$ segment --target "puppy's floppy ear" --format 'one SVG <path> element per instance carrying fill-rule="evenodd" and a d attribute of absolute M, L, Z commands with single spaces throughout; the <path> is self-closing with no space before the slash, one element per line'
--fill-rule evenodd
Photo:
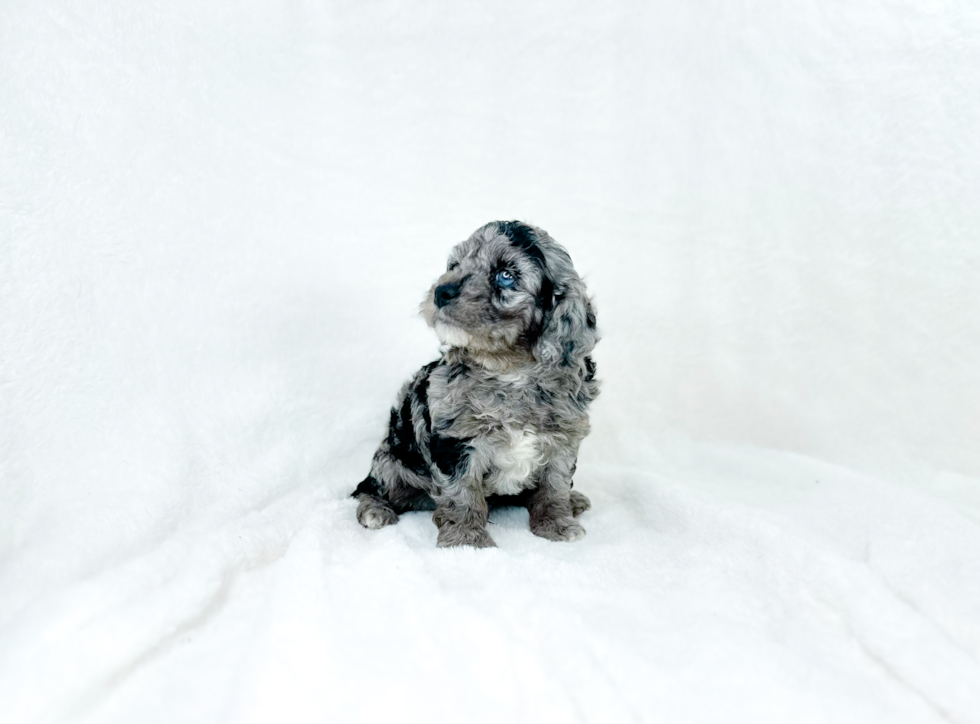
<path fill-rule="evenodd" d="M 583 283 L 573 270 L 561 285 L 549 281 L 553 286 L 553 299 L 550 310 L 546 308 L 542 325 L 542 331 L 532 350 L 534 357 L 542 363 L 574 368 L 583 364 L 586 356 L 592 351 L 599 339 L 596 324 L 596 315 Z"/>

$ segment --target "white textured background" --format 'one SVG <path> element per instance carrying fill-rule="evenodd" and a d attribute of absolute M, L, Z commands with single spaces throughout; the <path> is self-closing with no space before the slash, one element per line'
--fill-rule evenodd
<path fill-rule="evenodd" d="M 597 721 L 980 721 L 980 7 L 961 1 L 563 3 L 257 2 L 5 2 L 0 9 L 0 722 L 371 721 L 377 717 Z M 359 529 L 346 493 L 365 473 L 399 383 L 438 351 L 415 309 L 450 247 L 488 219 L 519 218 L 541 225 L 567 246 L 595 296 L 604 337 L 596 355 L 604 385 L 576 484 L 594 499 L 584 542 L 563 547 L 533 538 L 518 511 L 495 518 L 496 551 L 436 551 L 429 517 L 413 514 L 380 533 Z"/>

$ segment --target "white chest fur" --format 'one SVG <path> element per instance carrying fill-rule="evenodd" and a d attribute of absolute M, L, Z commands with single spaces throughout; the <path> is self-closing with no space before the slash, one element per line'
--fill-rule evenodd
<path fill-rule="evenodd" d="M 532 485 L 531 475 L 544 463 L 537 436 L 533 431 L 518 429 L 511 429 L 496 448 L 491 459 L 496 470 L 488 476 L 485 486 L 488 493 L 507 494 L 515 494 Z"/>

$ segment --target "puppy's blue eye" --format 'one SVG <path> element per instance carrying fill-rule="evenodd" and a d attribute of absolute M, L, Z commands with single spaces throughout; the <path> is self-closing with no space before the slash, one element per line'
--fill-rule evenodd
<path fill-rule="evenodd" d="M 516 279 L 512 273 L 506 270 L 503 270 L 497 273 L 495 281 L 498 287 L 507 289 L 515 287 Z"/>

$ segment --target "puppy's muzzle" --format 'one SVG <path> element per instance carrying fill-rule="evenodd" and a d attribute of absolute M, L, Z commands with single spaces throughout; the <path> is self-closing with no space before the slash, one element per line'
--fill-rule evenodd
<path fill-rule="evenodd" d="M 439 308 L 445 307 L 454 299 L 460 296 L 461 290 L 461 284 L 457 282 L 442 284 L 436 288 L 434 294 L 434 303 Z"/>

